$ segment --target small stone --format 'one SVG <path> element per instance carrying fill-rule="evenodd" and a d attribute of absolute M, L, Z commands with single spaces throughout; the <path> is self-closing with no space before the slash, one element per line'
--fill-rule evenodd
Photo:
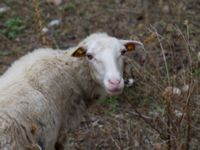
<path fill-rule="evenodd" d="M 189 88 L 189 84 L 188 86 L 187 84 L 183 86 L 182 89 L 183 92 L 188 92 Z"/>
<path fill-rule="evenodd" d="M 54 19 L 56 20 L 52 20 L 48 25 L 49 27 L 56 26 L 60 25 L 61 21 L 58 19 Z"/>
<path fill-rule="evenodd" d="M 197 57 L 198 57 L 198 61 L 200 61 L 200 52 L 198 52 Z"/>
<path fill-rule="evenodd" d="M 117 114 L 113 116 L 117 119 L 123 119 L 124 118 L 123 114 Z"/>
<path fill-rule="evenodd" d="M 167 5 L 165 5 L 162 10 L 164 13 L 168 14 L 170 11 L 169 6 Z"/>
<path fill-rule="evenodd" d="M 102 128 L 104 126 L 102 125 L 98 125 L 99 128 Z"/>
<path fill-rule="evenodd" d="M 5 6 L 0 8 L 0 13 L 4 13 L 10 10 L 10 7 Z"/>
<path fill-rule="evenodd" d="M 166 88 L 165 89 L 163 93 L 164 98 L 165 97 L 174 95 L 172 96 L 180 96 L 181 94 L 181 90 L 180 89 L 176 87 L 169 86 Z"/>
<path fill-rule="evenodd" d="M 182 117 L 183 113 L 181 111 L 177 110 L 174 111 L 174 112 L 177 117 Z"/>
<path fill-rule="evenodd" d="M 45 27 L 42 29 L 42 33 L 46 33 L 50 30 L 46 27 Z"/>

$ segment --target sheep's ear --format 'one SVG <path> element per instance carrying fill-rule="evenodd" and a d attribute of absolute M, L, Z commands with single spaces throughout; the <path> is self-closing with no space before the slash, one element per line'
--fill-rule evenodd
<path fill-rule="evenodd" d="M 75 57 L 82 57 L 86 55 L 86 50 L 82 47 L 80 47 L 76 49 L 75 52 L 72 53 L 72 56 Z"/>
<path fill-rule="evenodd" d="M 144 46 L 141 42 L 137 41 L 127 40 L 121 40 L 121 41 L 127 50 L 128 51 L 133 51 L 139 48 L 145 47 Z"/>

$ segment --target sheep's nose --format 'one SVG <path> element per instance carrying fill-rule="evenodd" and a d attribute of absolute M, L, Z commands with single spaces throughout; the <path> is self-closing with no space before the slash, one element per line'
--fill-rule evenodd
<path fill-rule="evenodd" d="M 115 85 L 116 85 L 120 84 L 121 80 L 122 79 L 110 79 L 108 80 L 110 84 Z"/>

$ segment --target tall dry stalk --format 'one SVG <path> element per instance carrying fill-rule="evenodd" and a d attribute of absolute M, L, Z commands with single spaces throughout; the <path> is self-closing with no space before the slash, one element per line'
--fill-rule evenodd
<path fill-rule="evenodd" d="M 37 30 L 38 30 L 37 33 L 38 31 L 38 36 L 41 40 L 43 45 L 49 47 L 51 47 L 49 42 L 46 36 L 42 31 L 45 26 L 44 25 L 44 21 L 41 14 L 40 7 L 40 1 L 38 0 L 33 0 L 32 3 L 33 1 L 34 13 L 34 18 L 36 23 L 38 27 Z"/>

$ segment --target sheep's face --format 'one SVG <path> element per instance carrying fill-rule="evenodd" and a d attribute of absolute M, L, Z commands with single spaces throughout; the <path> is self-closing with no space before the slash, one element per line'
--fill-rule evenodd
<path fill-rule="evenodd" d="M 77 49 L 72 55 L 72 56 L 79 57 L 83 57 L 88 60 L 91 71 L 91 74 L 94 80 L 100 84 L 105 90 L 108 94 L 113 95 L 120 94 L 122 91 L 124 87 L 123 70 L 123 61 L 124 57 L 123 56 L 126 52 L 135 50 L 138 46 L 142 46 L 142 43 L 138 42 L 139 41 L 124 40 L 120 40 L 116 38 L 105 35 L 105 33 L 103 37 L 100 33 L 99 38 L 96 34 L 92 39 L 92 35 L 87 38 L 82 42 L 80 44 Z"/>

